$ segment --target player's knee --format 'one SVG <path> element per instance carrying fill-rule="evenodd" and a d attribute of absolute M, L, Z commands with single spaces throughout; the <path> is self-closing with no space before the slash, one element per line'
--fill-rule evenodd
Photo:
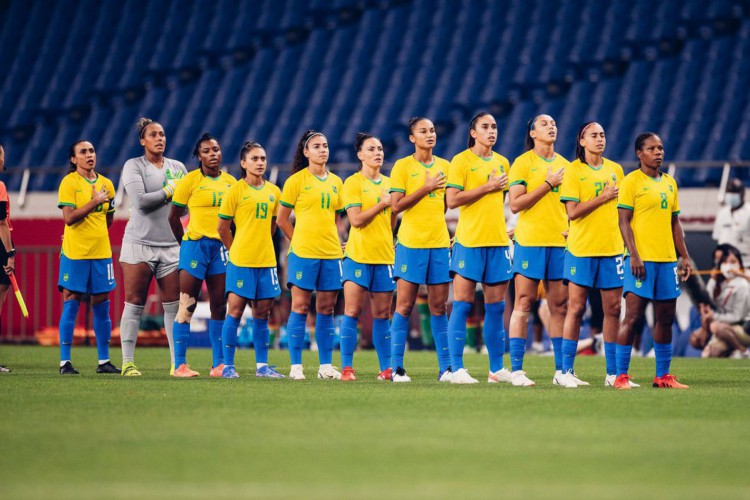
<path fill-rule="evenodd" d="M 176 321 L 179 323 L 190 323 L 192 317 L 195 310 L 197 304 L 197 300 L 193 297 L 188 294 L 184 293 L 180 293 L 179 305 L 178 310 L 176 317 Z"/>
<path fill-rule="evenodd" d="M 608 306 L 604 311 L 605 316 L 613 317 L 619 320 L 621 313 L 622 307 L 619 301 L 615 303 Z"/>
<path fill-rule="evenodd" d="M 567 307 L 568 307 L 568 313 L 572 314 L 575 318 L 581 319 L 585 313 L 586 305 L 584 301 L 584 303 L 578 302 L 570 302 Z M 552 307 L 550 304 L 550 310 Z"/>
<path fill-rule="evenodd" d="M 444 301 L 430 301 L 429 306 L 430 314 L 434 316 L 442 316 L 447 314 L 447 303 Z"/>
<path fill-rule="evenodd" d="M 524 322 L 528 321 L 528 319 L 530 315 L 530 311 L 526 311 L 517 309 L 514 308 L 513 312 L 512 312 L 510 320 L 511 322 L 524 321 Z"/>
<path fill-rule="evenodd" d="M 514 306 L 514 312 L 517 311 L 521 312 L 530 313 L 532 307 L 535 300 L 535 297 L 525 295 L 521 295 L 517 297 Z"/>
<path fill-rule="evenodd" d="M 272 304 L 270 305 L 260 305 L 256 306 L 253 310 L 253 317 L 258 319 L 265 320 L 269 320 Z"/>

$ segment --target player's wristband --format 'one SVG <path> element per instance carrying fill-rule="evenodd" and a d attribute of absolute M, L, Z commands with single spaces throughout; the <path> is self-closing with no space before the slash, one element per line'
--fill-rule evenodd
<path fill-rule="evenodd" d="M 9 251 L 6 250 L 6 253 L 8 257 L 14 257 L 16 255 L 16 251 L 15 248 L 14 248 Z"/>
<path fill-rule="evenodd" d="M 165 193 L 168 200 L 169 199 L 173 196 L 174 192 L 174 189 L 170 186 L 166 186 L 162 189 Z"/>
<path fill-rule="evenodd" d="M 544 181 L 550 188 L 550 190 L 554 189 L 554 188 L 550 182 L 546 180 Z"/>

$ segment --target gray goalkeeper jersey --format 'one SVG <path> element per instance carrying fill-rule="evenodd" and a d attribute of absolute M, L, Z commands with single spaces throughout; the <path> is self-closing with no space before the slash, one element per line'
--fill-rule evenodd
<path fill-rule="evenodd" d="M 188 172 L 182 163 L 165 157 L 162 169 L 158 168 L 148 161 L 144 155 L 140 157 L 129 159 L 123 167 L 122 178 L 126 192 L 131 202 L 130 218 L 125 229 L 123 241 L 145 245 L 162 247 L 178 245 L 169 225 L 168 216 L 170 209 L 170 203 L 163 188 L 166 184 L 167 169 L 171 171 L 173 177 L 175 172 L 180 172 L 184 175 Z"/>

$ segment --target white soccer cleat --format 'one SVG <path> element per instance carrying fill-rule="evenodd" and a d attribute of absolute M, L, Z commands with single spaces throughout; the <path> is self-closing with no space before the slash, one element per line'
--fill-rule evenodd
<path fill-rule="evenodd" d="M 564 374 L 560 373 L 561 374 L 556 373 L 553 379 L 553 384 L 566 388 L 576 388 L 578 387 L 575 376 L 569 372 Z"/>
<path fill-rule="evenodd" d="M 330 379 L 341 380 L 341 373 L 332 366 L 333 365 L 327 364 L 329 365 L 321 365 L 318 371 L 317 375 L 319 379 Z"/>
<path fill-rule="evenodd" d="M 300 364 L 295 364 L 291 366 L 289 378 L 293 380 L 305 380 L 305 376 L 303 370 L 303 366 Z"/>
<path fill-rule="evenodd" d="M 521 370 L 511 372 L 511 382 L 513 386 L 522 386 L 524 387 L 535 386 L 535 382 L 526 377 L 526 372 Z"/>
<path fill-rule="evenodd" d="M 465 368 L 461 368 L 456 371 L 452 374 L 450 382 L 453 384 L 474 384 L 478 383 L 478 380 L 472 377 Z"/>
<path fill-rule="evenodd" d="M 488 375 L 488 383 L 512 383 L 512 374 L 507 368 L 503 368 L 495 372 L 490 372 Z"/>
<path fill-rule="evenodd" d="M 615 375 L 607 375 L 605 379 L 605 384 L 604 382 L 605 387 L 614 387 L 615 381 L 617 376 Z M 628 380 L 629 384 L 631 388 L 637 388 L 641 386 L 631 380 Z"/>
<path fill-rule="evenodd" d="M 453 373 L 450 367 L 449 368 L 439 373 L 438 380 L 439 382 L 444 383 L 450 383 L 452 379 Z"/>
<path fill-rule="evenodd" d="M 402 367 L 398 367 L 392 374 L 392 382 L 397 383 L 407 383 L 411 382 L 411 378 L 407 375 L 405 371 Z"/>
<path fill-rule="evenodd" d="M 577 386 L 590 386 L 590 383 L 583 381 L 576 376 L 574 372 L 573 374 L 572 372 L 573 378 Z"/>

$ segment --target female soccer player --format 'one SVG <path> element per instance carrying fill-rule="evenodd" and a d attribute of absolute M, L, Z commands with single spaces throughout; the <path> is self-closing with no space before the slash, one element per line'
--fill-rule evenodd
<path fill-rule="evenodd" d="M 351 225 L 343 265 L 345 312 L 341 329 L 342 380 L 356 380 L 353 364 L 353 354 L 357 344 L 357 325 L 365 293 L 369 292 L 373 316 L 372 337 L 381 370 L 377 380 L 391 380 L 392 371 L 390 367 L 390 310 L 395 285 L 393 278 L 394 251 L 393 246 L 393 229 L 395 221 L 390 204 L 390 178 L 381 173 L 384 157 L 383 146 L 378 138 L 368 134 L 358 133 L 353 147 L 361 164 L 361 170 L 348 178 L 343 184 L 343 202 Z"/>
<path fill-rule="evenodd" d="M 306 319 L 313 291 L 316 291 L 316 331 L 320 365 L 317 378 L 326 379 L 340 379 L 342 374 L 332 367 L 334 328 L 333 314 L 338 292 L 342 287 L 342 252 L 336 225 L 336 212 L 344 209 L 341 194 L 343 186 L 341 179 L 326 169 L 329 153 L 327 139 L 322 133 L 309 129 L 302 136 L 297 146 L 292 166 L 292 174 L 286 181 L 282 192 L 277 222 L 280 229 L 291 242 L 288 257 L 288 283 L 292 296 L 292 304 L 287 326 L 291 362 L 290 379 L 304 380 L 302 357 Z M 293 227 L 289 219 L 293 210 L 297 221 Z"/>
<path fill-rule="evenodd" d="M 562 378 L 562 343 L 563 325 L 566 313 L 567 290 L 563 282 L 565 235 L 568 228 L 566 212 L 560 201 L 559 190 L 568 161 L 553 151 L 558 132 L 554 118 L 541 113 L 527 123 L 526 146 L 527 152 L 517 158 L 511 167 L 509 175 L 510 189 L 510 209 L 520 215 L 514 235 L 515 249 L 513 263 L 516 297 L 509 327 L 512 384 L 516 386 L 534 386 L 534 382 L 527 378 L 522 368 L 525 350 L 528 319 L 533 304 L 537 297 L 538 283 L 543 280 L 550 314 L 550 336 L 553 346 L 555 361 L 555 373 L 552 383 L 559 384 Z"/>
<path fill-rule="evenodd" d="M 656 376 L 653 381 L 653 387 L 687 389 L 669 371 L 672 354 L 672 328 L 675 316 L 676 300 L 680 293 L 680 284 L 675 247 L 683 259 L 683 281 L 687 280 L 692 271 L 683 231 L 678 215 L 680 211 L 677 185 L 674 179 L 660 170 L 664 157 L 663 141 L 654 133 L 648 132 L 639 135 L 635 142 L 635 152 L 639 160 L 640 168 L 626 176 L 620 186 L 618 204 L 620 230 L 629 254 L 625 260 L 624 292 L 626 303 L 625 317 L 619 329 L 616 351 L 618 373 L 615 383 L 616 389 L 631 389 L 629 367 L 635 324 L 642 315 L 649 300 L 653 301 L 655 321 L 653 334 L 656 368 Z"/>
<path fill-rule="evenodd" d="M 450 162 L 432 155 L 437 138 L 434 125 L 428 118 L 416 117 L 409 120 L 409 139 L 415 146 L 415 153 L 396 162 L 391 173 L 391 206 L 394 214 L 404 213 L 398 236 L 395 258 L 395 277 L 397 281 L 396 309 L 391 326 L 393 382 L 411 382 L 404 368 L 404 354 L 410 318 L 420 284 L 427 285 L 432 332 L 439 364 L 439 381 L 450 382 L 451 370 L 447 334 L 448 329 L 447 306 L 450 279 L 449 270 L 449 236 L 445 219 L 445 188 Z"/>
<path fill-rule="evenodd" d="M 590 289 L 595 288 L 601 291 L 604 315 L 603 330 L 607 375 L 605 381 L 605 386 L 613 386 L 616 375 L 615 349 L 620 316 L 623 274 L 623 243 L 618 226 L 617 209 L 618 184 L 624 176 L 621 166 L 603 157 L 606 141 L 604 128 L 598 122 L 587 122 L 579 128 L 576 141 L 576 158 L 565 172 L 561 188 L 560 199 L 564 203 L 570 223 L 565 259 L 564 278 L 568 285 L 568 308 L 563 331 L 563 375 L 560 385 L 567 388 L 578 388 L 573 368 L 580 332 L 580 327 Z"/>
<path fill-rule="evenodd" d="M 71 349 L 76 317 L 83 294 L 90 294 L 94 318 L 93 323 L 99 362 L 96 373 L 120 373 L 120 369 L 116 368 L 109 360 L 109 346 L 111 331 L 109 292 L 115 288 L 114 271 L 108 229 L 113 220 L 115 191 L 112 181 L 95 172 L 96 152 L 91 142 L 80 140 L 71 145 L 69 152 L 70 170 L 60 183 L 58 207 L 62 209 L 65 224 L 60 262 L 58 287 L 63 294 L 64 303 L 59 325 L 60 345 L 60 374 L 78 374 L 71 362 Z"/>
<path fill-rule="evenodd" d="M 267 165 L 266 151 L 258 142 L 246 142 L 240 152 L 240 167 L 243 172 L 243 178 L 232 186 L 223 198 L 219 212 L 218 232 L 224 245 L 230 251 L 226 275 L 226 288 L 228 300 L 228 310 L 222 333 L 224 361 L 223 378 L 239 378 L 234 363 L 238 329 L 246 304 L 251 303 L 253 316 L 252 329 L 256 360 L 256 376 L 267 378 L 284 378 L 268 365 L 268 354 L 269 336 L 268 318 L 275 299 L 280 293 L 277 271 L 277 263 L 272 237 L 275 231 L 281 189 L 263 178 Z M 231 225 L 233 220 L 237 232 L 232 236 Z"/>
<path fill-rule="evenodd" d="M 223 361 L 222 331 L 226 310 L 225 282 L 227 251 L 220 239 L 217 227 L 218 215 L 223 196 L 236 181 L 234 177 L 220 170 L 222 162 L 222 153 L 220 143 L 209 134 L 204 133 L 197 142 L 192 155 L 199 160 L 200 168 L 187 174 L 176 187 L 168 220 L 175 238 L 181 242 L 179 266 L 180 289 L 179 308 L 174 324 L 175 358 L 175 378 L 195 377 L 200 375 L 188 367 L 186 356 L 190 334 L 190 322 L 199 297 L 202 281 L 206 281 L 210 303 L 211 319 L 208 323 L 213 359 L 210 377 L 221 377 L 224 368 Z M 186 207 L 191 214 L 186 233 L 183 229 L 180 219 Z"/>
<path fill-rule="evenodd" d="M 504 196 L 507 191 L 509 163 L 506 158 L 491 151 L 497 140 L 497 125 L 493 116 L 486 112 L 480 112 L 472 118 L 469 127 L 468 149 L 452 158 L 447 181 L 446 196 L 448 208 L 461 208 L 451 258 L 450 272 L 453 277 L 454 301 L 448 329 L 452 373 L 451 382 L 459 384 L 478 383 L 463 366 L 463 353 L 466 336 L 466 322 L 474 301 L 476 284 L 482 282 L 485 299 L 484 335 L 490 362 L 489 383 L 511 382 L 510 372 L 503 366 L 505 335 L 503 325 L 504 299 L 512 273 L 508 237 L 504 215 Z"/>
<path fill-rule="evenodd" d="M 141 376 L 134 362 L 134 354 L 140 322 L 151 281 L 155 277 L 160 291 L 164 313 L 164 324 L 171 354 L 170 373 L 174 371 L 174 349 L 172 331 L 178 308 L 179 282 L 177 268 L 179 260 L 179 244 L 175 239 L 168 222 L 169 206 L 176 184 L 187 172 L 183 163 L 165 157 L 166 136 L 162 125 L 147 118 L 141 118 L 137 125 L 138 138 L 144 149 L 144 156 L 127 160 L 122 170 L 122 183 L 131 202 L 131 213 L 124 233 L 120 257 L 125 293 L 125 302 L 120 325 L 123 363 L 122 376 Z"/>
<path fill-rule="evenodd" d="M 10 203 L 6 187 L 4 183 L 0 180 L 0 264 L 3 267 L 4 273 L 0 272 L 0 308 L 3 304 L 10 286 L 10 280 L 9 276 L 14 272 L 15 262 L 15 250 L 11 236 L 12 227 L 10 219 Z M 0 145 L 0 173 L 4 171 L 5 159 L 5 151 L 1 143 Z M 10 372 L 10 369 L 0 364 L 0 373 Z"/>

